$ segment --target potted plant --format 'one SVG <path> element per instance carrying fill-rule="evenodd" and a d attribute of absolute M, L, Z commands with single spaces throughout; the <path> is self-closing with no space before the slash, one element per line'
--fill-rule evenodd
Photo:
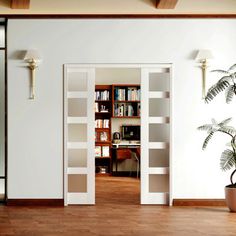
<path fill-rule="evenodd" d="M 233 169 L 233 170 L 230 176 L 230 180 L 231 184 L 226 186 L 225 188 L 225 192 L 226 202 L 227 205 L 231 211 L 236 212 L 236 183 L 233 182 L 233 177 L 236 172 L 236 129 L 233 127 L 227 124 L 231 121 L 231 117 L 219 123 L 216 122 L 215 119 L 212 119 L 212 124 L 206 124 L 199 127 L 197 128 L 200 130 L 206 131 L 208 134 L 203 143 L 202 149 L 204 150 L 207 146 L 209 142 L 216 133 L 221 133 L 229 137 L 231 142 L 227 145 L 230 146 L 222 152 L 220 160 L 220 166 L 223 171 Z"/>
<path fill-rule="evenodd" d="M 219 70 L 212 70 L 212 72 L 214 72 L 224 75 L 217 81 L 219 82 L 215 83 L 212 87 L 210 87 L 205 98 L 205 100 L 207 103 L 214 99 L 220 92 L 225 91 L 226 103 L 230 103 L 235 95 L 236 95 L 236 64 L 234 64 L 227 70 L 217 69 Z"/>

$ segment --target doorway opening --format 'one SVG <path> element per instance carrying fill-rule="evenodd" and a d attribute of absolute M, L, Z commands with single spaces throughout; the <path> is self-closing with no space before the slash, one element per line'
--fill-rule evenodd
<path fill-rule="evenodd" d="M 141 68 L 119 68 L 105 67 L 95 69 L 95 151 L 96 193 L 96 204 L 104 204 L 108 203 L 119 204 L 140 204 L 140 151 L 141 143 L 140 122 L 141 108 L 140 104 L 141 94 Z"/>

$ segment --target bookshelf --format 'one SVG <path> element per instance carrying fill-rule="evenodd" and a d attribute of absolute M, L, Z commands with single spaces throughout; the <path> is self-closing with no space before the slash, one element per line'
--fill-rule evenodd
<path fill-rule="evenodd" d="M 112 89 L 111 91 L 112 85 L 96 85 L 95 88 L 95 170 L 97 176 L 102 175 L 107 175 L 111 174 L 111 146 L 111 114 L 112 106 L 111 95 Z"/>
<path fill-rule="evenodd" d="M 141 111 L 140 102 L 141 94 L 140 85 L 134 84 L 124 85 L 126 84 L 120 84 L 118 85 L 112 85 L 112 117 L 115 118 L 140 118 L 140 109 Z"/>

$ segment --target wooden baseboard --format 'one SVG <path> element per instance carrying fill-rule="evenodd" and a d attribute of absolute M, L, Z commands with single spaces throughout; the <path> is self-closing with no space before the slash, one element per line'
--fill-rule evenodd
<path fill-rule="evenodd" d="M 174 199 L 173 202 L 173 206 L 226 206 L 226 204 L 225 199 Z"/>
<path fill-rule="evenodd" d="M 6 204 L 8 206 L 64 206 L 64 199 L 7 199 Z"/>

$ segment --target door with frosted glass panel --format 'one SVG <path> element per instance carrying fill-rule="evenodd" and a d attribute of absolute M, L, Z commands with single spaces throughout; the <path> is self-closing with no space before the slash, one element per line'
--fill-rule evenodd
<path fill-rule="evenodd" d="M 171 138 L 170 131 L 170 116 L 171 112 L 170 101 L 170 93 L 171 65 L 161 65 L 154 68 L 142 68 L 141 84 L 142 90 L 142 96 L 141 105 L 142 109 L 141 118 L 141 204 L 169 204 L 170 194 L 170 149 L 171 144 L 170 142 Z"/>
<path fill-rule="evenodd" d="M 65 169 L 64 186 L 64 195 L 65 205 L 74 204 L 95 204 L 95 164 L 94 151 L 95 147 L 94 136 L 94 126 L 95 122 L 94 113 L 94 102 L 95 80 L 95 70 L 92 68 L 82 68 L 75 64 L 71 65 L 67 64 L 64 67 L 64 165 Z"/>

